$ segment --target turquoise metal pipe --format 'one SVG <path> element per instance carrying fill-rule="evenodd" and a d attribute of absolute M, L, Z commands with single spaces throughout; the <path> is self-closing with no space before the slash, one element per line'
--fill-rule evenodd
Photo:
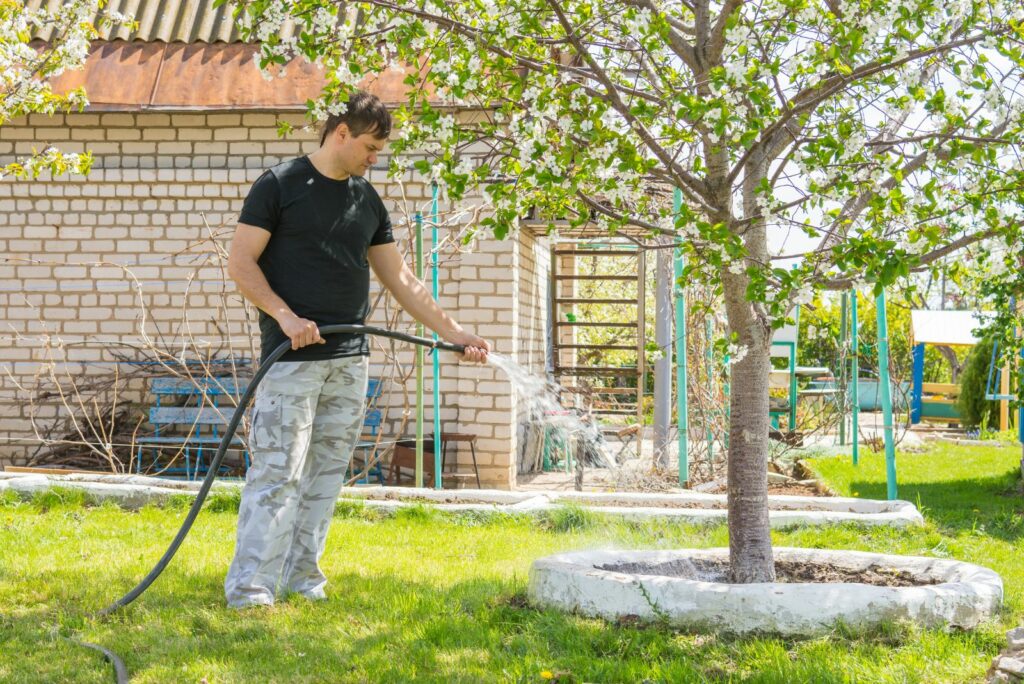
<path fill-rule="evenodd" d="M 848 342 L 848 302 L 849 296 L 847 292 L 841 293 L 841 319 L 840 342 L 841 346 L 846 346 Z M 847 425 L 845 409 L 841 413 L 841 418 L 839 426 L 839 446 L 845 446 L 846 442 L 846 429 Z M 845 367 L 840 369 L 840 373 L 845 373 Z"/>
<path fill-rule="evenodd" d="M 883 413 L 883 425 L 886 466 L 887 492 L 888 500 L 897 499 L 897 490 L 893 428 L 893 409 L 889 371 L 889 341 L 887 327 L 886 303 L 884 290 L 877 298 L 878 344 L 879 383 Z"/>
<path fill-rule="evenodd" d="M 705 358 L 707 369 L 707 384 L 710 397 L 714 397 L 714 371 L 713 366 L 714 360 L 712 347 L 713 329 L 713 324 L 710 315 L 705 315 Z M 710 420 L 705 415 L 706 438 L 708 449 L 708 463 L 713 462 L 714 458 L 714 437 Z M 714 410 L 710 408 L 709 412 Z"/>
<path fill-rule="evenodd" d="M 857 466 L 859 458 L 859 337 L 857 305 L 858 296 L 856 290 L 852 290 L 851 300 L 851 332 L 852 348 L 851 371 L 851 393 L 852 415 L 851 435 L 852 439 L 852 457 L 853 465 Z"/>
<path fill-rule="evenodd" d="M 424 485 L 423 461 L 424 457 L 424 375 L 423 371 L 424 359 L 423 348 L 418 346 L 415 353 L 416 381 L 416 443 L 415 486 L 421 489 Z M 423 277 L 422 216 L 418 211 L 416 215 L 415 248 L 415 267 L 417 279 L 422 282 Z M 417 335 L 422 337 L 424 329 L 422 324 L 417 324 Z"/>
<path fill-rule="evenodd" d="M 795 432 L 797 425 L 797 408 L 798 388 L 797 365 L 798 362 L 796 342 L 789 347 L 790 355 L 790 383 L 789 394 L 790 398 L 789 415 L 789 428 L 790 432 Z M 800 307 L 797 306 L 794 318 L 797 334 L 796 339 L 799 339 L 800 313 Z"/>
<path fill-rule="evenodd" d="M 686 308 L 685 291 L 682 285 L 683 258 L 681 249 L 677 247 L 674 251 L 675 307 L 676 355 L 677 417 L 679 483 L 682 488 L 688 481 L 688 395 Z M 681 191 L 677 188 L 674 193 L 674 210 L 677 216 L 682 204 Z"/>
<path fill-rule="evenodd" d="M 432 352 L 433 387 L 434 459 L 435 489 L 441 489 L 443 484 L 441 471 L 442 463 L 440 416 L 440 368 L 438 351 L 436 347 Z M 432 283 L 432 296 L 436 302 L 439 296 L 438 257 L 438 188 L 435 181 L 432 185 L 431 253 Z M 438 338 L 436 331 L 432 337 L 436 342 Z"/>

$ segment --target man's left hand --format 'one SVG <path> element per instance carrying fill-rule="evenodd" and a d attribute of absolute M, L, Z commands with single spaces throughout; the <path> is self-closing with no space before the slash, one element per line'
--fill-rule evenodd
<path fill-rule="evenodd" d="M 486 363 L 487 355 L 491 350 L 491 345 L 481 337 L 465 331 L 461 331 L 445 338 L 449 342 L 465 346 L 465 352 L 460 356 L 460 360 L 478 363 Z"/>

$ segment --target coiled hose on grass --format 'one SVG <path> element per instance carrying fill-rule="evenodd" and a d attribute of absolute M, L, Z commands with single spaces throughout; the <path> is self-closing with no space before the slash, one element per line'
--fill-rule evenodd
<path fill-rule="evenodd" d="M 291 341 L 286 341 L 273 350 L 261 365 L 239 400 L 238 405 L 226 427 L 219 446 L 195 499 L 176 535 L 160 559 L 151 570 L 135 587 L 111 604 L 91 616 L 95 619 L 105 617 L 129 604 L 142 595 L 159 576 L 171 561 L 189 532 L 211 488 L 221 463 L 237 430 L 238 425 L 260 382 L 272 365 L 291 348 Z M 465 346 L 420 337 L 376 327 L 356 324 L 332 324 L 319 327 L 320 336 L 343 333 L 353 333 L 384 337 L 432 348 L 438 348 L 459 353 L 464 352 Z M 128 674 L 126 665 L 114 652 L 102 646 L 65 637 L 70 641 L 84 647 L 99 651 L 113 667 L 118 684 L 128 684 Z"/>

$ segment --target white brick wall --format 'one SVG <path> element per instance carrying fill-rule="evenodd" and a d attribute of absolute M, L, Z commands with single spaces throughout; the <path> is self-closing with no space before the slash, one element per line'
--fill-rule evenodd
<path fill-rule="evenodd" d="M 55 141 L 66 151 L 92 151 L 96 161 L 88 178 L 74 177 L 32 182 L 0 181 L 0 314 L 6 325 L 0 333 L 0 463 L 23 463 L 38 445 L 29 420 L 33 414 L 41 425 L 59 413 L 54 401 L 31 404 L 28 389 L 36 387 L 48 351 L 43 336 L 66 342 L 60 361 L 75 361 L 68 369 L 77 378 L 111 373 L 115 350 L 128 358 L 139 341 L 140 301 L 147 307 L 146 333 L 172 348 L 183 339 L 182 305 L 189 311 L 189 333 L 215 348 L 229 347 L 235 354 L 251 354 L 250 328 L 237 294 L 224 287 L 219 268 L 202 258 L 211 252 L 210 231 L 225 248 L 250 183 L 272 164 L 316 149 L 316 133 L 299 131 L 284 141 L 275 134 L 279 117 L 301 126 L 301 115 L 262 113 L 172 114 L 88 113 L 49 117 L 34 115 L 0 126 L 0 163 Z M 488 338 L 499 352 L 513 355 L 522 364 L 543 372 L 547 258 L 540 241 L 526 235 L 504 241 L 478 240 L 467 253 L 445 258 L 441 271 L 441 303 L 466 327 Z M 443 430 L 477 434 L 477 456 L 485 486 L 514 486 L 517 416 L 509 382 L 492 368 L 461 364 L 445 353 L 441 370 Z M 410 175 L 403 191 L 411 206 L 401 207 L 402 189 L 375 169 L 370 177 L 387 203 L 404 250 L 410 249 L 405 212 L 429 210 L 430 188 Z M 414 434 L 412 381 L 406 394 L 393 387 L 385 436 L 397 435 L 403 406 L 409 406 L 410 420 L 402 434 Z M 432 432 L 431 369 L 429 357 L 425 368 L 428 433 Z M 413 351 L 399 346 L 400 369 L 412 376 Z M 127 400 L 148 401 L 143 382 Z M 384 325 L 386 312 L 379 307 L 368 322 Z M 387 358 L 376 350 L 370 362 L 379 370 Z M 457 454 L 460 467 L 469 468 L 468 448 Z M 411 321 L 402 317 L 402 329 L 414 330 Z"/>

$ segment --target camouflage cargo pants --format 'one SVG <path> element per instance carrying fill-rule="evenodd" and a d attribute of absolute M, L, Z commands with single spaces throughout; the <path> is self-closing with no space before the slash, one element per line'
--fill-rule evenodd
<path fill-rule="evenodd" d="M 311 598 L 322 598 L 326 579 L 319 566 L 337 497 L 343 484 L 352 449 L 359 436 L 363 420 L 369 358 L 358 356 L 339 359 L 277 363 L 271 367 L 258 387 L 254 404 L 250 437 L 251 466 L 248 471 L 240 505 L 235 554 L 224 585 L 228 604 L 234 607 L 272 603 L 279 593 L 296 592 Z"/>

